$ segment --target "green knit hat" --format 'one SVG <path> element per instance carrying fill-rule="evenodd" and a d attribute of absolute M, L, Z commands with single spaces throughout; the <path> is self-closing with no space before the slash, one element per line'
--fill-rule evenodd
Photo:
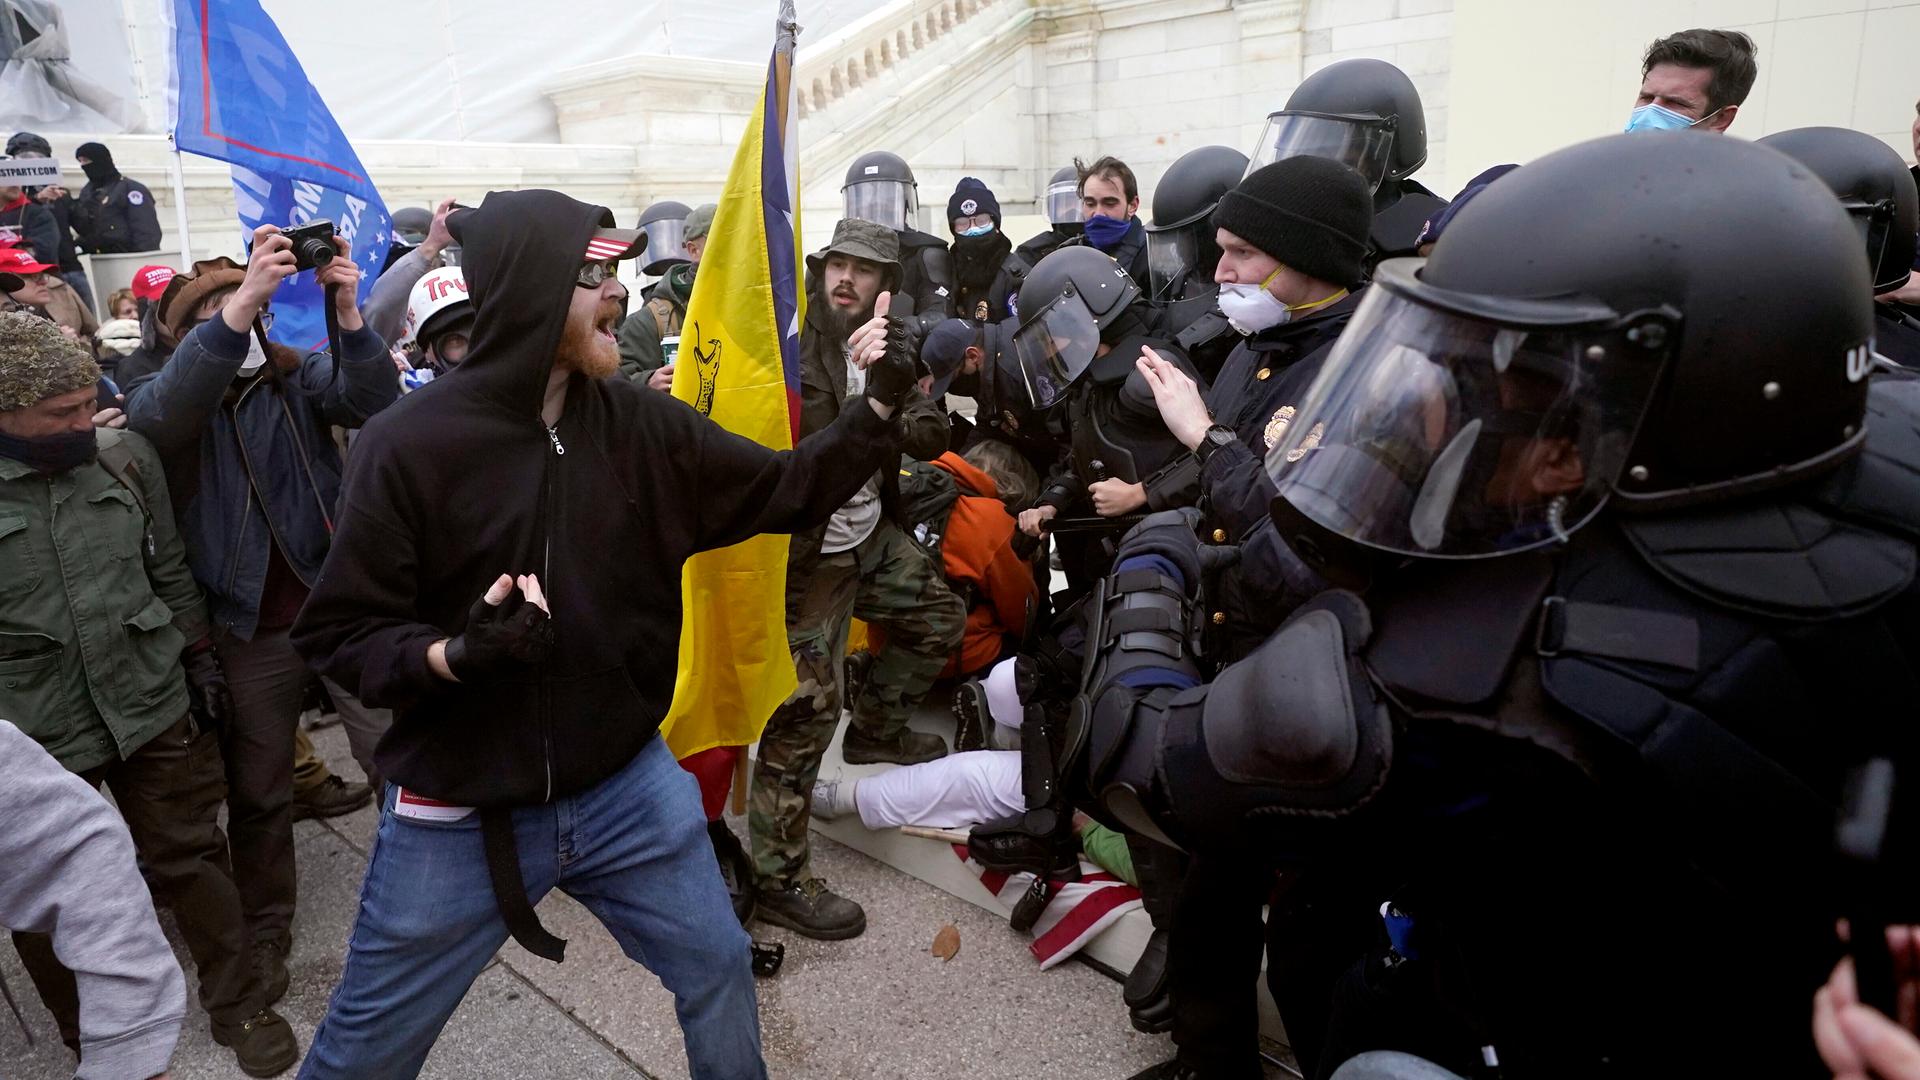
<path fill-rule="evenodd" d="M 18 311 L 0 313 L 0 411 L 10 411 L 34 405 L 48 398 L 96 384 L 102 375 L 98 365 L 86 349 L 62 334 L 57 324 L 36 315 Z"/>

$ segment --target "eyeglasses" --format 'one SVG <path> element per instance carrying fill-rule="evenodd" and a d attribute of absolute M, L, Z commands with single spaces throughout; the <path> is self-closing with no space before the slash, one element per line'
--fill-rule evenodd
<path fill-rule="evenodd" d="M 951 223 L 954 233 L 960 233 L 973 228 L 988 227 L 993 226 L 993 218 L 990 214 L 983 213 L 970 216 L 953 218 Z"/>
<path fill-rule="evenodd" d="M 575 284 L 582 288 L 597 288 L 616 273 L 617 263 L 610 260 L 603 262 L 592 262 L 585 264 L 576 276 Z"/>

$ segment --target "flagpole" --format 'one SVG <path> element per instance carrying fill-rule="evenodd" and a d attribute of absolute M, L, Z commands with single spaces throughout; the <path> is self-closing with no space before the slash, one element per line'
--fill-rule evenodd
<path fill-rule="evenodd" d="M 181 257 L 180 269 L 185 270 L 192 265 L 191 247 L 183 169 L 180 152 L 173 132 L 169 129 L 168 136 L 171 151 L 170 168 L 176 213 L 176 221 Z"/>

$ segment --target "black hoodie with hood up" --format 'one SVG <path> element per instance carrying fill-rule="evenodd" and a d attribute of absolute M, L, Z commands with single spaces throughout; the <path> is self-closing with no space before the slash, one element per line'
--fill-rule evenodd
<path fill-rule="evenodd" d="M 885 463 L 897 459 L 893 430 L 864 400 L 850 401 L 834 423 L 787 452 L 775 452 L 725 430 L 670 396 L 617 378 L 594 380 L 572 374 L 561 419 L 551 433 L 540 417 L 544 392 L 590 234 L 614 223 L 610 211 L 549 191 L 492 192 L 481 206 L 450 219 L 475 312 L 471 351 L 460 367 L 400 400 L 365 426 L 353 449 L 332 549 L 292 634 L 302 656 L 371 705 L 393 707 L 396 719 L 375 754 L 384 777 L 435 799 L 480 807 L 536 804 L 582 791 L 619 771 L 654 737 L 674 693 L 681 614 L 680 566 L 694 552 L 729 545 L 757 533 L 803 531 L 824 521 Z M 467 683 L 441 681 L 427 666 L 428 645 L 461 632 L 472 604 L 500 574 L 538 573 L 552 612 L 558 642 L 548 662 Z"/>

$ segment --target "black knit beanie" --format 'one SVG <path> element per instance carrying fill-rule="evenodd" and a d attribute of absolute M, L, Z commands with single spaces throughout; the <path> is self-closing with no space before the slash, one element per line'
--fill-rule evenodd
<path fill-rule="evenodd" d="M 996 198 L 983 181 L 973 177 L 962 177 L 948 203 L 947 218 L 950 230 L 952 221 L 958 218 L 971 216 L 984 212 L 990 216 L 997 229 L 1001 224 L 1001 210 Z"/>
<path fill-rule="evenodd" d="M 1222 197 L 1212 217 L 1213 226 L 1235 234 L 1287 266 L 1318 279 L 1346 287 L 1358 284 L 1363 276 L 1373 212 L 1372 192 L 1360 174 L 1331 159 L 1308 156 L 1281 159 L 1254 172 Z"/>

